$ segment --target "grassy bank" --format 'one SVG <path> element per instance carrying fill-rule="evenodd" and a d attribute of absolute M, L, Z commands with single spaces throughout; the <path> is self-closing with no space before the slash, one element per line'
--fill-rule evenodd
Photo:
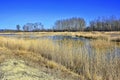
<path fill-rule="evenodd" d="M 0 79 L 6 80 L 8 76 L 9 77 L 12 77 L 12 80 L 20 80 L 19 77 L 22 78 L 24 77 L 25 78 L 21 80 L 25 80 L 36 80 L 35 78 L 34 76 L 38 77 L 39 79 L 36 79 L 39 80 L 43 80 L 44 79 L 41 79 L 42 78 L 47 78 L 45 79 L 44 80 L 47 80 L 78 80 L 82 78 L 82 77 L 66 68 L 63 66 L 54 62 L 55 61 L 51 61 L 43 57 L 39 54 L 27 51 L 11 50 L 5 48 L 1 48 L 0 46 L 0 55 L 1 53 L 0 58 Z M 37 69 L 37 73 L 38 72 L 42 72 L 50 76 L 48 77 L 49 76 L 44 76 L 44 74 L 42 74 L 40 75 L 44 77 L 40 77 L 39 74 L 36 74 L 32 76 L 31 74 L 34 74 L 32 73 L 36 72 L 36 70 L 34 71 L 34 69 Z M 21 61 L 25 63 L 23 64 L 22 64 L 18 61 Z M 31 76 L 31 79 L 26 78 L 28 77 Z M 31 70 L 27 71 L 26 70 L 31 68 Z M 54 79 L 50 79 L 50 77 L 53 77 Z M 30 74 L 27 73 L 23 74 L 25 72 L 30 72 L 28 73 Z M 22 74 L 23 76 L 21 76 L 18 74 Z M 23 67 L 26 66 L 26 68 Z M 57 78 L 58 78 L 60 79 L 55 79 Z M 25 75 L 27 74 L 28 74 L 29 75 Z M 12 64 L 11 62 L 12 60 Z M 4 72 L 5 70 L 5 74 Z M 10 69 L 11 68 L 13 69 Z M 13 74 L 10 74 L 11 73 Z M 16 79 L 13 79 L 14 78 Z"/>
<path fill-rule="evenodd" d="M 33 60 L 31 61 L 38 60 L 39 62 L 39 57 L 36 57 L 40 55 L 45 58 L 51 61 L 57 62 L 59 64 L 64 66 L 68 69 L 80 75 L 81 75 L 83 80 L 105 80 L 109 79 L 114 80 L 119 80 L 120 78 L 120 58 L 110 56 L 109 59 L 104 55 L 105 51 L 109 50 L 111 53 L 112 55 L 112 48 L 116 48 L 117 47 L 113 46 L 113 43 L 109 43 L 109 42 L 105 40 L 101 40 L 95 41 L 90 42 L 90 44 L 92 44 L 91 48 L 95 48 L 95 50 L 92 55 L 93 55 L 94 56 L 90 57 L 91 55 L 89 55 L 88 50 L 86 47 L 81 47 L 85 43 L 79 42 L 81 41 L 65 40 L 59 42 L 62 44 L 57 44 L 51 40 L 49 39 L 31 40 L 18 39 L 12 38 L 8 38 L 0 37 L 0 47 L 10 49 L 8 50 L 23 51 L 20 55 L 21 57 L 24 56 L 30 57 L 29 58 L 29 60 Z M 47 67 L 53 68 L 57 66 L 52 63 L 48 63 L 50 66 Z M 15 55 L 17 55 L 20 53 L 18 52 L 17 51 Z M 31 53 L 26 53 L 24 52 L 28 51 Z M 24 57 L 22 58 L 25 59 Z M 34 54 L 35 53 L 37 54 Z M 102 53 L 104 54 L 101 54 Z"/>

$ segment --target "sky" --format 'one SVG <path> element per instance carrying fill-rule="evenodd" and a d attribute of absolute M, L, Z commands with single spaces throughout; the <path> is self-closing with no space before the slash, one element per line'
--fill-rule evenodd
<path fill-rule="evenodd" d="M 0 0 L 0 29 L 16 29 L 16 25 L 18 24 L 22 27 L 24 24 L 29 23 L 41 22 L 44 26 L 46 28 L 52 28 L 52 27 L 57 19 L 58 20 L 74 17 L 80 17 L 85 19 L 88 25 L 89 21 L 93 20 L 98 17 L 101 16 L 106 16 L 106 17 L 114 15 L 114 16 L 119 17 L 120 17 L 120 0 Z"/>

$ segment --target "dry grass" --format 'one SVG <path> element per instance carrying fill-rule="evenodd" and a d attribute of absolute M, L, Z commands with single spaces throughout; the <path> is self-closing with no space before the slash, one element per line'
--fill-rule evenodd
<path fill-rule="evenodd" d="M 109 37 L 109 35 L 103 35 L 102 33 L 96 32 L 82 32 L 78 34 L 76 34 L 76 36 L 81 37 L 83 37 L 91 39 L 99 39 L 97 38 L 102 39 L 103 39 L 107 40 Z"/>
<path fill-rule="evenodd" d="M 99 39 L 95 40 L 90 41 L 90 43 L 92 47 L 96 52 L 97 50 L 97 53 L 101 52 L 99 53 L 104 53 L 104 54 L 111 50 L 111 51 L 114 50 L 114 47 L 119 45 L 117 45 L 117 44 L 110 41 L 103 40 Z"/>
<path fill-rule="evenodd" d="M 0 60 L 1 60 L 2 63 L 4 59 L 7 58 L 13 58 L 15 57 L 20 58 L 26 61 L 33 62 L 31 63 L 35 66 L 34 62 L 35 64 L 36 62 L 43 66 L 48 68 L 53 69 L 61 70 L 67 74 L 63 74 L 69 76 L 67 75 L 69 72 L 69 75 L 72 74 L 71 78 L 72 76 L 76 76 L 76 78 L 80 78 L 80 76 L 79 75 L 74 73 L 75 72 L 71 72 L 68 68 L 67 70 L 64 66 L 61 66 L 63 56 L 63 54 L 60 55 L 56 53 L 60 51 L 56 49 L 60 48 L 52 42 L 52 40 L 27 40 L 21 39 L 7 38 L 1 37 L 0 40 L 0 48 L 1 46 L 3 50 L 4 49 L 4 51 L 2 50 L 1 49 L 0 52 L 3 51 L 3 55 L 4 54 L 6 54 L 6 56 L 2 55 Z M 52 61 L 54 61 L 59 62 L 60 64 L 59 65 Z M 68 53 L 66 56 L 66 58 L 69 60 L 67 57 Z M 77 80 L 79 79 L 74 79 Z M 42 54 L 42 58 L 41 56 Z M 66 62 L 68 62 L 67 60 Z M 66 64 L 65 62 L 64 64 Z M 47 60 L 48 59 L 50 60 Z"/>
<path fill-rule="evenodd" d="M 12 33 L 13 32 L 9 33 L 0 33 L 1 34 L 17 34 L 19 36 L 23 36 L 23 35 L 27 37 L 30 37 L 28 36 L 33 35 L 37 37 L 46 36 L 53 36 L 57 35 L 72 36 L 83 37 L 91 39 L 99 39 L 111 41 L 120 42 L 120 31 L 112 32 L 114 31 L 110 32 L 102 32 L 95 31 L 91 32 L 20 32 L 14 33 L 16 32 Z"/>
<path fill-rule="evenodd" d="M 91 39 L 100 39 L 110 41 L 115 41 L 120 42 L 120 32 L 80 32 L 78 33 L 74 33 L 72 34 L 79 37 L 83 37 Z"/>
<path fill-rule="evenodd" d="M 38 56 L 38 52 L 42 57 L 43 57 L 55 62 L 59 63 L 59 64 L 64 66 L 74 72 L 82 76 L 83 80 L 119 80 L 120 78 L 120 61 L 119 63 L 120 58 L 114 57 L 113 59 L 111 55 L 108 61 L 108 59 L 107 56 L 100 54 L 99 54 L 102 49 L 103 51 L 101 52 L 105 53 L 104 50 L 108 50 L 111 48 L 115 48 L 113 45 L 113 43 L 111 43 L 107 40 L 99 40 L 91 42 L 92 47 L 96 49 L 95 53 L 94 51 L 91 57 L 91 54 L 90 56 L 87 48 L 82 45 L 85 44 L 79 41 L 66 40 L 60 41 L 60 44 L 58 44 L 49 39 L 32 40 L 28 40 L 11 38 L 5 38 L 1 37 L 0 40 L 0 47 L 4 47 L 9 49 L 12 50 L 22 51 L 19 56 L 23 57 L 24 60 L 26 58 L 33 61 L 40 61 L 38 60 L 42 58 Z M 55 68 L 59 66 L 57 65 L 52 62 L 52 63 L 48 61 L 47 64 L 49 68 Z M 70 34 L 66 34 L 66 35 L 70 35 L 73 33 L 68 33 Z M 18 55 L 19 51 L 18 53 L 17 51 L 15 55 Z M 78 34 L 79 33 L 74 33 L 74 35 Z M 25 53 L 29 51 L 31 53 Z M 97 34 L 99 33 L 95 33 L 93 34 Z M 92 35 L 93 33 L 89 34 Z M 111 53 L 113 52 L 111 51 L 110 51 Z M 80 32 L 79 34 L 81 34 Z M 87 33 L 86 35 L 88 35 Z M 100 33 L 99 35 L 101 35 Z M 35 54 L 36 52 L 37 54 Z"/>
<path fill-rule="evenodd" d="M 120 42 L 120 32 L 119 31 L 117 32 L 100 32 L 94 31 L 92 32 L 37 32 L 31 33 L 33 32 L 29 33 L 28 32 L 24 33 L 15 33 L 18 34 L 22 34 L 20 35 L 24 34 L 25 35 L 26 34 L 28 35 L 33 34 L 31 35 L 35 34 L 33 35 L 37 37 L 44 36 L 51 36 L 55 35 L 53 36 L 57 35 L 61 35 L 72 36 L 83 37 L 91 39 L 99 39 L 111 41 L 115 41 Z"/>
<path fill-rule="evenodd" d="M 25 64 L 36 68 L 41 70 L 42 71 L 47 73 L 51 75 L 52 76 L 57 77 L 63 80 L 69 80 L 67 79 L 72 80 L 79 80 L 82 76 L 79 75 L 73 72 L 72 72 L 68 69 L 61 65 L 54 62 L 55 61 L 48 60 L 48 59 L 41 56 L 41 54 L 36 53 L 27 51 L 17 50 L 13 50 L 5 48 L 1 48 L 0 46 L 0 55 L 1 53 L 0 58 L 0 63 L 3 63 L 7 58 L 7 60 L 12 59 L 21 60 L 21 59 L 27 63 Z M 65 75 L 67 76 L 64 76 Z"/>

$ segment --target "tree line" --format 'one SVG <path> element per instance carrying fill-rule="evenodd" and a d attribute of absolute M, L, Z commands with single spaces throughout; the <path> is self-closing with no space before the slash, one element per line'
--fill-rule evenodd
<path fill-rule="evenodd" d="M 56 21 L 54 25 L 53 30 L 60 30 L 73 31 L 83 31 L 85 27 L 86 24 L 84 19 L 82 18 L 69 18 L 71 19 L 58 20 Z"/>
<path fill-rule="evenodd" d="M 87 30 L 94 31 L 120 31 L 120 19 L 113 16 L 109 17 L 100 17 L 92 21 L 90 21 L 90 24 L 88 28 L 87 26 Z"/>
<path fill-rule="evenodd" d="M 38 23 L 27 23 L 22 27 L 23 31 L 39 31 L 44 30 L 44 25 L 40 22 L 36 22 Z M 20 25 L 16 25 L 17 31 L 21 31 L 21 26 Z"/>
<path fill-rule="evenodd" d="M 16 27 L 17 31 L 120 31 L 120 18 L 117 18 L 113 16 L 109 17 L 98 17 L 98 18 L 91 21 L 90 21 L 88 26 L 86 26 L 86 22 L 84 18 L 79 18 L 75 17 L 66 19 L 58 20 L 54 23 L 54 26 L 50 29 L 45 29 L 43 24 L 41 22 L 33 23 L 27 23 L 22 27 L 20 25 L 16 25 Z M 22 30 L 20 29 L 22 28 Z"/>

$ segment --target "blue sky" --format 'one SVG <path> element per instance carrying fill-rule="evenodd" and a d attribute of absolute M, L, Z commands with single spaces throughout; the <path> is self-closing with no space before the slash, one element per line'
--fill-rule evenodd
<path fill-rule="evenodd" d="M 45 28 L 49 28 L 53 26 L 55 21 L 60 19 L 64 19 L 74 17 L 80 17 L 84 18 L 87 22 L 96 18 L 99 16 L 111 16 L 113 15 L 117 17 L 120 17 L 120 0 L 0 0 L 0 29 L 16 29 L 16 25 L 19 24 L 22 26 L 27 23 L 29 23 L 40 22 L 44 24 Z"/>

